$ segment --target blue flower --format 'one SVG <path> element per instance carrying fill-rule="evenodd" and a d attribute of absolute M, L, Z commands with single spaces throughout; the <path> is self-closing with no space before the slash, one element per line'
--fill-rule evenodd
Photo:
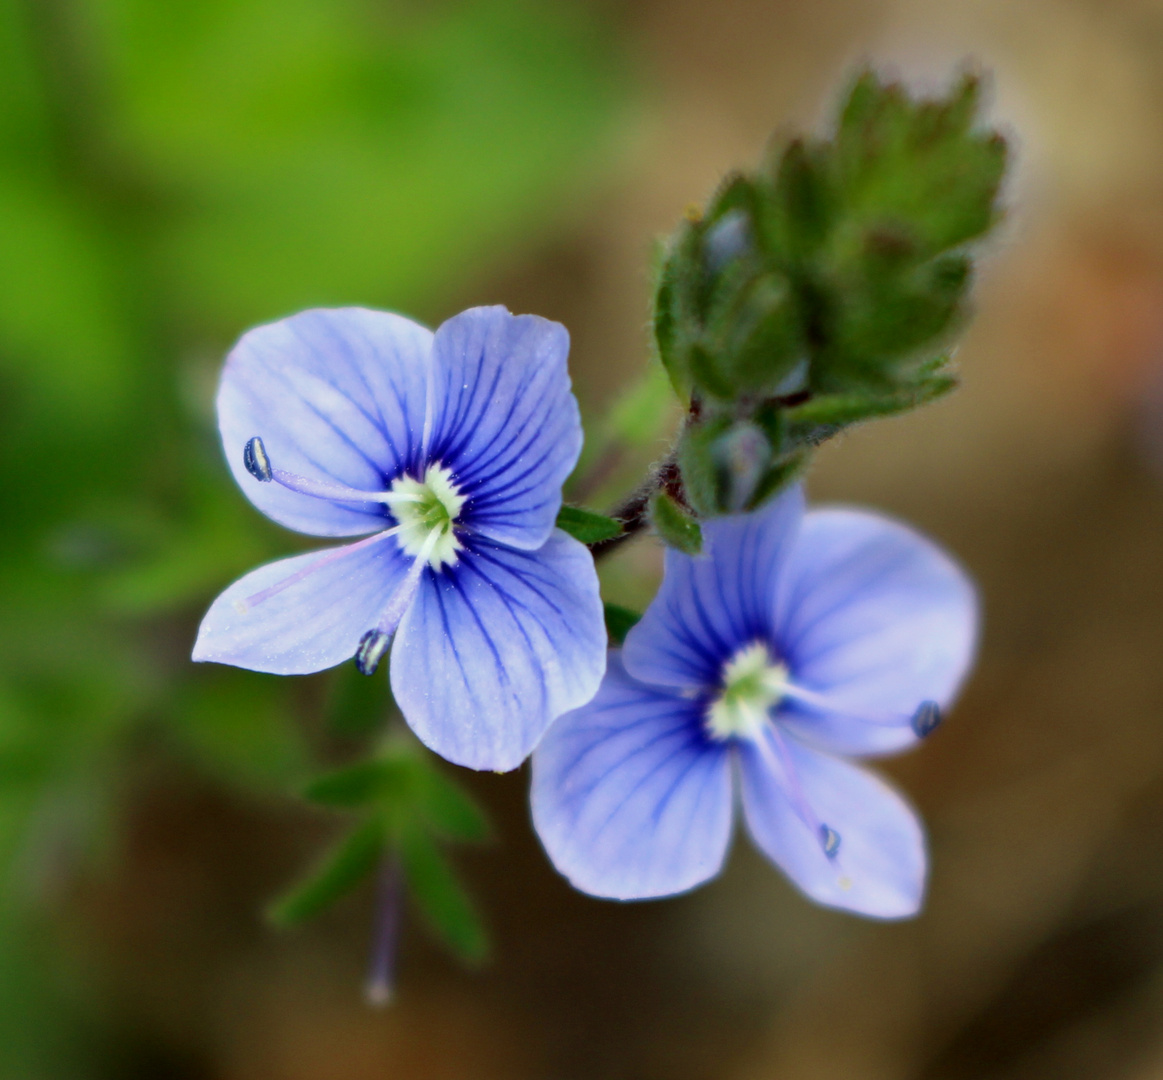
<path fill-rule="evenodd" d="M 795 488 L 755 514 L 720 518 L 704 524 L 706 555 L 698 559 L 668 550 L 663 588 L 610 663 L 597 698 L 557 721 L 533 757 L 532 807 L 535 826 L 552 862 L 578 889 L 618 900 L 663 896 L 688 890 L 715 876 L 723 865 L 733 830 L 735 791 L 740 792 L 743 818 L 755 844 L 805 893 L 820 903 L 882 918 L 908 917 L 920 908 L 927 874 L 922 825 L 905 801 L 878 777 L 844 759 L 901 750 L 932 730 L 971 665 L 976 639 L 977 608 L 974 588 L 961 570 L 931 543 L 902 525 L 871 513 L 835 508 L 804 513 L 802 490 Z"/>
<path fill-rule="evenodd" d="M 555 527 L 562 483 L 577 461 L 583 436 L 567 370 L 568 333 L 557 323 L 491 306 L 462 312 L 432 332 L 395 314 L 358 309 L 311 310 L 246 333 L 228 357 L 217 400 L 221 434 L 230 467 L 247 497 L 268 516 L 293 530 L 323 536 L 369 536 L 345 546 L 289 558 L 259 568 L 233 584 L 213 603 L 202 624 L 192 658 L 282 674 L 316 672 L 353 657 L 368 675 L 391 647 L 391 687 L 405 718 L 424 743 L 451 761 L 475 768 L 508 770 L 520 764 L 556 717 L 593 697 L 605 668 L 605 633 L 596 575 L 588 549 Z"/>

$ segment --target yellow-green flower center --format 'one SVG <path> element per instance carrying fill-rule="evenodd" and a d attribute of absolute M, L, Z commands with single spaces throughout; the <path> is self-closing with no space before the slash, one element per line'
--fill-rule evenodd
<path fill-rule="evenodd" d="M 397 523 L 397 540 L 405 554 L 415 557 L 425 556 L 431 566 L 436 568 L 457 562 L 457 552 L 461 547 L 454 526 L 466 500 L 452 480 L 451 470 L 439 464 L 428 465 L 423 481 L 404 475 L 396 478 L 384 499 Z"/>
<path fill-rule="evenodd" d="M 784 664 L 773 661 L 765 643 L 757 642 L 739 650 L 723 667 L 721 678 L 722 691 L 710 706 L 706 715 L 706 730 L 711 737 L 717 740 L 736 738 L 756 739 L 769 719 L 770 711 L 783 698 L 787 684 L 788 670 Z"/>

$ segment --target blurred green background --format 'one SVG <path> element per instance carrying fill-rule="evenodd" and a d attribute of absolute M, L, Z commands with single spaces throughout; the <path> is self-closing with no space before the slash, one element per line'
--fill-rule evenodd
<path fill-rule="evenodd" d="M 873 1080 L 1163 1080 L 1163 428 L 1163 2 L 1146 0 L 466 0 L 0 0 L 0 1080 L 314 1080 L 318 1077 Z M 198 618 L 218 589 L 261 560 L 304 545 L 251 510 L 229 478 L 214 432 L 212 397 L 222 356 L 242 330 L 313 303 L 391 307 L 433 324 L 474 302 L 560 318 L 573 334 L 572 366 L 594 445 L 609 429 L 605 408 L 646 371 L 650 244 L 730 168 L 755 162 L 771 130 L 820 122 L 856 63 L 870 58 L 922 85 L 941 85 L 967 55 L 994 74 L 993 118 L 1015 138 L 1010 217 L 984 263 L 976 321 L 959 355 L 965 389 L 930 410 L 862 430 L 823 453 L 809 483 L 812 496 L 870 503 L 908 517 L 958 553 L 982 584 L 987 626 L 980 670 L 946 729 L 891 769 L 931 825 L 934 885 L 927 914 L 909 925 L 875 925 L 810 907 L 741 842 L 724 878 L 691 897 L 647 905 L 607 905 L 573 894 L 546 864 L 528 825 L 525 776 L 460 776 L 493 817 L 495 842 L 457 857 L 492 931 L 494 961 L 476 972 L 457 967 L 406 917 L 398 1003 L 378 1013 L 360 999 L 373 897 L 364 889 L 306 928 L 278 934 L 263 922 L 263 909 L 334 837 L 341 824 L 296 797 L 304 778 L 365 748 L 387 716 L 386 684 L 341 671 L 286 681 L 187 662 Z M 614 422 L 638 441 L 588 498 L 600 507 L 664 449 L 668 420 L 625 400 Z M 646 542 L 603 569 L 611 596 L 645 604 L 658 578 L 657 550 Z"/>

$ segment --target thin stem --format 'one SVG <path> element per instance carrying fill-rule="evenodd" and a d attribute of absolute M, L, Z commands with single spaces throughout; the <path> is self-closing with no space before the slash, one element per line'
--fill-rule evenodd
<path fill-rule="evenodd" d="M 678 501 L 685 504 L 681 475 L 676 461 L 676 452 L 672 451 L 652 472 L 648 479 L 618 507 L 611 512 L 610 516 L 621 523 L 623 530 L 618 536 L 589 545 L 595 560 L 608 556 L 648 526 L 649 503 L 656 491 L 664 490 Z"/>
<path fill-rule="evenodd" d="M 393 853 L 384 857 L 379 873 L 376 906 L 376 921 L 368 977 L 365 992 L 369 1004 L 379 1007 L 388 1005 L 394 996 L 397 952 L 402 909 L 403 875 L 399 857 Z"/>

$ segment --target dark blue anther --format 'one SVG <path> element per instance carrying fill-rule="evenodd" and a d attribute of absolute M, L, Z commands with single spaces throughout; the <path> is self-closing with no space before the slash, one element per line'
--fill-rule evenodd
<path fill-rule="evenodd" d="M 912 717 L 911 726 L 918 737 L 923 738 L 932 733 L 940 724 L 942 720 L 941 710 L 935 701 L 923 701 Z"/>
<path fill-rule="evenodd" d="M 261 438 L 255 436 L 246 443 L 243 453 L 243 463 L 248 472 L 257 480 L 261 482 L 269 482 L 273 479 L 273 475 L 270 461 Z"/>
<path fill-rule="evenodd" d="M 357 668 L 361 674 L 369 676 L 375 672 L 390 644 L 390 635 L 378 629 L 371 629 L 361 637 L 354 657 Z"/>
<path fill-rule="evenodd" d="M 820 836 L 820 840 L 825 854 L 829 859 L 834 858 L 839 850 L 841 841 L 840 835 L 836 831 L 826 824 L 821 824 L 819 828 Z"/>

